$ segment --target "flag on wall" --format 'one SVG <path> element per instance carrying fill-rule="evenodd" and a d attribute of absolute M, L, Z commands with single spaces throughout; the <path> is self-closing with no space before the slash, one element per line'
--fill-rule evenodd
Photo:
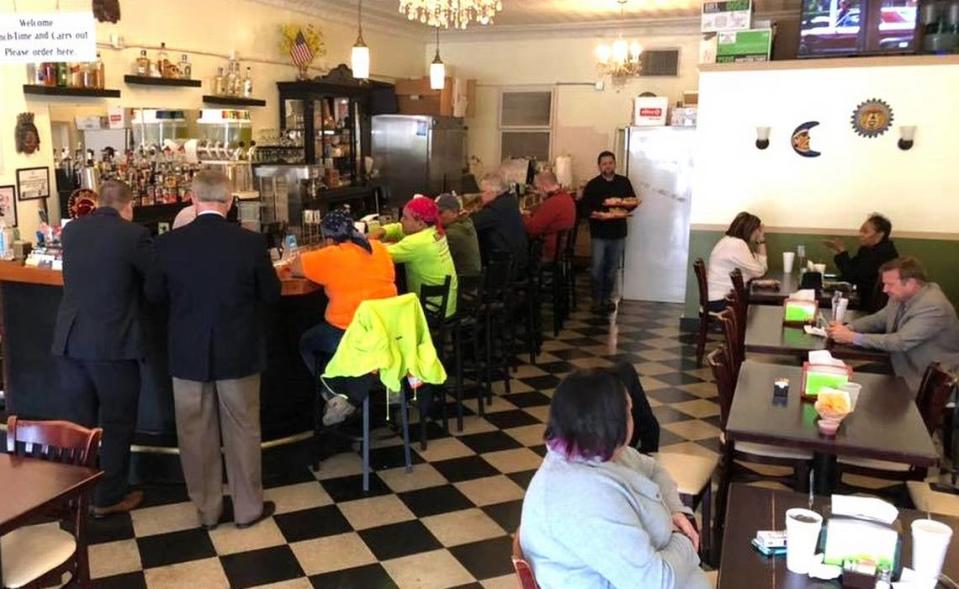
<path fill-rule="evenodd" d="M 291 57 L 294 64 L 299 67 L 305 66 L 311 62 L 314 56 L 301 30 L 299 31 L 293 44 L 290 51 Z"/>

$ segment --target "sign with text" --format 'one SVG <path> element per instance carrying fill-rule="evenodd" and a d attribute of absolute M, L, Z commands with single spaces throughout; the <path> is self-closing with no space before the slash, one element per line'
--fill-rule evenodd
<path fill-rule="evenodd" d="M 0 63 L 79 62 L 91 62 L 96 60 L 96 42 L 94 17 L 92 12 L 65 12 L 59 11 L 42 13 L 10 13 L 0 14 Z"/>

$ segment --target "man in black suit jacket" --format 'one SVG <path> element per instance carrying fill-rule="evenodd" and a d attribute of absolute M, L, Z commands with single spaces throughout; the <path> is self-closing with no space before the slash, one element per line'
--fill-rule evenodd
<path fill-rule="evenodd" d="M 262 236 L 225 220 L 232 202 L 229 180 L 219 172 L 205 170 L 198 173 L 193 184 L 197 219 L 156 239 L 156 260 L 145 286 L 148 298 L 155 302 L 169 301 L 169 368 L 172 375 L 179 449 L 187 488 L 204 528 L 215 528 L 222 514 L 222 476 L 220 454 L 221 433 L 236 525 L 245 528 L 273 514 L 275 505 L 262 499 L 259 402 L 260 374 L 266 367 L 266 341 L 260 309 L 264 303 L 278 302 L 281 287 Z"/>
<path fill-rule="evenodd" d="M 100 517 L 135 508 L 142 500 L 142 491 L 128 492 L 129 456 L 137 415 L 140 380 L 138 361 L 145 357 L 141 302 L 143 283 L 151 257 L 151 241 L 148 229 L 131 222 L 133 214 L 131 190 L 124 183 L 108 181 L 103 184 L 99 197 L 99 208 L 90 215 L 70 222 L 62 231 L 64 288 L 53 338 L 52 353 L 58 357 L 61 386 L 72 420 L 87 427 L 101 426 L 104 430 L 100 452 L 100 466 L 105 471 L 93 498 L 93 516 Z"/>

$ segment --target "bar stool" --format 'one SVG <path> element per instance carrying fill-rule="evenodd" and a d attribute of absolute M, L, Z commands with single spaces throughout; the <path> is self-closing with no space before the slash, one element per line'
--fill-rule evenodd
<path fill-rule="evenodd" d="M 458 299 L 456 316 L 446 320 L 453 335 L 451 345 L 454 358 L 455 394 L 457 405 L 457 431 L 463 431 L 463 397 L 464 381 L 468 373 L 473 376 L 472 380 L 480 386 L 477 398 L 479 415 L 484 416 L 484 393 L 489 390 L 489 383 L 482 377 L 486 373 L 480 348 L 480 338 L 484 324 L 482 320 L 484 295 L 482 290 L 485 280 L 483 272 L 475 275 L 458 275 Z M 465 360 L 464 349 L 467 341 L 470 345 L 469 363 Z"/>
<path fill-rule="evenodd" d="M 505 252 L 492 252 L 485 268 L 485 281 L 483 295 L 483 316 L 485 327 L 486 381 L 491 383 L 494 358 L 504 381 L 505 392 L 510 394 L 510 360 L 514 346 L 515 328 L 513 320 L 514 302 L 512 283 L 514 272 L 514 264 L 512 255 Z M 488 403 L 492 403 L 492 391 L 491 386 L 487 392 Z"/>
<path fill-rule="evenodd" d="M 445 348 L 447 332 L 450 326 L 446 313 L 449 302 L 452 277 L 447 275 L 441 285 L 421 285 L 419 299 L 430 330 L 430 335 L 441 362 L 445 365 Z M 424 396 L 417 395 L 417 407 L 420 412 L 420 443 L 423 450 L 427 450 L 427 443 L 426 423 L 429 404 L 424 403 Z M 448 421 L 446 403 L 445 383 L 443 389 L 441 408 L 443 423 L 443 429 L 448 432 Z M 435 398 L 435 391 L 431 388 L 430 398 Z"/>

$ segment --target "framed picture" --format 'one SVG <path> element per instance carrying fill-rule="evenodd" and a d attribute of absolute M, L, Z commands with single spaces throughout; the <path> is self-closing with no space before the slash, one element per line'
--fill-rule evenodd
<path fill-rule="evenodd" d="M 16 170 L 18 198 L 22 201 L 28 200 L 45 199 L 50 196 L 50 175 L 48 167 L 38 167 L 34 168 L 22 168 Z"/>
<path fill-rule="evenodd" d="M 15 186 L 11 185 L 0 186 L 0 218 L 4 223 L 7 228 L 17 227 L 17 215 Z"/>

